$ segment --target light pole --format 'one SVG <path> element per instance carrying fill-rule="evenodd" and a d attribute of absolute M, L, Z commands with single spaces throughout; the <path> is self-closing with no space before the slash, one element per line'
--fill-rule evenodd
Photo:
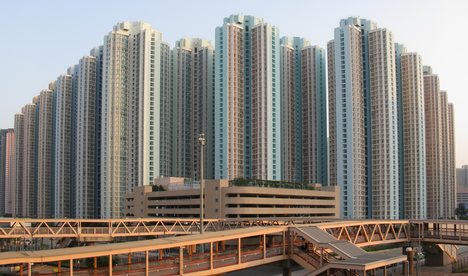
<path fill-rule="evenodd" d="M 204 161 L 203 148 L 204 150 L 205 140 L 204 135 L 202 132 L 199 137 L 200 147 L 200 234 L 204 234 L 204 179 L 203 181 L 204 176 L 203 175 Z"/>

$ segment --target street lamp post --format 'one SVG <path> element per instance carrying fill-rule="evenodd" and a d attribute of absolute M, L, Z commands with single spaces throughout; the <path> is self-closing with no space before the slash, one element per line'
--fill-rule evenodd
<path fill-rule="evenodd" d="M 200 147 L 200 234 L 204 234 L 204 177 L 203 173 L 204 163 L 204 154 L 203 156 L 205 141 L 204 135 L 202 132 L 199 137 Z"/>

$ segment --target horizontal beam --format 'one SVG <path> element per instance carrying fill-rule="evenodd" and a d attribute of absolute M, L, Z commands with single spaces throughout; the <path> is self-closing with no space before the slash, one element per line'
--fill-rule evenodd
<path fill-rule="evenodd" d="M 289 229 L 285 226 L 277 226 L 273 227 L 256 227 L 207 233 L 194 235 L 155 239 L 150 242 L 147 240 L 117 243 L 89 246 L 35 251 L 9 252 L 0 253 L 0 265 L 33 262 L 54 262 L 63 260 L 88 258 L 112 255 L 129 254 L 137 252 L 153 251 L 163 249 L 175 248 L 207 243 L 259 236 L 268 234 L 281 233 Z"/>

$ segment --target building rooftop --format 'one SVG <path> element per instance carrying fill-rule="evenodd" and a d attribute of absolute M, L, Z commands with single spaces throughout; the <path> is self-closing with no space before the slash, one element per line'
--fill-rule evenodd
<path fill-rule="evenodd" d="M 296 189 L 309 190 L 320 190 L 321 185 L 319 184 L 306 183 L 290 182 L 283 181 L 263 180 L 239 178 L 229 181 L 229 186 L 243 186 L 254 187 L 277 188 Z"/>

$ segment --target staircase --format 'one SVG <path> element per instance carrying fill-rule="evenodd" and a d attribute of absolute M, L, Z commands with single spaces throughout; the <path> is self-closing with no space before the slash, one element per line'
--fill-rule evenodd
<path fill-rule="evenodd" d="M 55 247 L 55 249 L 64 248 L 69 247 L 73 240 L 72 238 L 66 237 L 67 238 L 63 238 L 57 241 L 57 243 Z"/>
<path fill-rule="evenodd" d="M 458 251 L 459 247 L 458 245 L 442 244 L 437 244 L 437 248 L 438 246 L 446 256 L 447 254 L 447 256 L 452 264 L 457 262 Z"/>
<path fill-rule="evenodd" d="M 315 226 L 307 226 L 303 227 L 295 227 L 290 229 L 294 236 L 303 238 L 306 242 L 306 248 L 297 246 L 293 246 L 290 258 L 305 268 L 311 271 L 308 275 L 326 275 L 332 272 L 332 275 L 344 275 L 348 271 L 364 271 L 367 269 L 372 269 L 398 263 L 406 260 L 406 256 L 402 255 L 392 256 L 384 254 L 374 254 L 368 253 L 359 247 L 347 240 L 338 240 L 330 234 Z M 311 244 L 313 246 L 307 246 L 307 243 Z"/>

